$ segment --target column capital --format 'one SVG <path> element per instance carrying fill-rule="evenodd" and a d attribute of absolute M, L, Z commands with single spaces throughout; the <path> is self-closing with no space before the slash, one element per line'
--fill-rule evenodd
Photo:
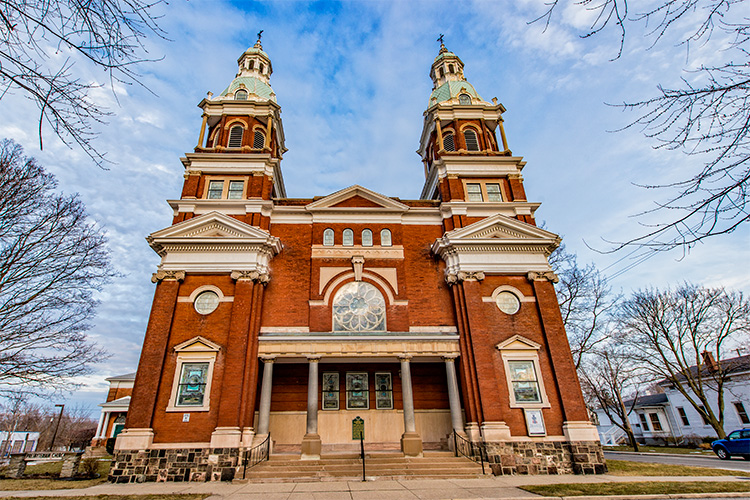
<path fill-rule="evenodd" d="M 262 361 L 267 364 L 269 364 L 274 363 L 277 356 L 273 355 L 275 356 L 260 356 L 261 361 Z"/>
<path fill-rule="evenodd" d="M 312 356 L 307 356 L 307 359 L 309 363 L 318 363 L 322 357 L 321 355 L 310 355 Z"/>
<path fill-rule="evenodd" d="M 185 277 L 185 271 L 169 270 L 160 270 L 155 273 L 153 273 L 151 279 L 152 283 L 157 283 L 166 280 L 170 280 L 183 281 Z"/>
<path fill-rule="evenodd" d="M 449 361 L 453 362 L 458 356 L 458 354 L 450 354 L 446 355 L 443 355 L 442 358 L 445 361 Z"/>
<path fill-rule="evenodd" d="M 558 276 L 552 271 L 532 271 L 527 273 L 527 279 L 530 281 L 549 281 L 556 284 L 559 280 Z"/>
<path fill-rule="evenodd" d="M 270 280 L 270 275 L 256 270 L 251 271 L 245 270 L 235 270 L 230 273 L 230 277 L 235 281 L 244 280 L 248 280 L 260 283 L 266 285 Z"/>
<path fill-rule="evenodd" d="M 411 354 L 405 354 L 398 355 L 398 358 L 402 361 L 407 361 L 407 362 L 413 358 L 413 355 Z"/>
<path fill-rule="evenodd" d="M 465 281 L 483 281 L 485 278 L 485 273 L 481 271 L 460 271 L 453 273 L 446 273 L 445 280 L 448 285 L 453 285 Z"/>

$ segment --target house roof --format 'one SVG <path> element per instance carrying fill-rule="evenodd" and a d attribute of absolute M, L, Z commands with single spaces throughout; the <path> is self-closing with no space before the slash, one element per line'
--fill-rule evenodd
<path fill-rule="evenodd" d="M 130 403 L 131 397 L 129 396 L 125 396 L 112 401 L 99 404 L 100 407 L 105 408 L 128 408 Z"/>
<path fill-rule="evenodd" d="M 727 374 L 750 371 L 750 355 L 744 355 L 732 358 L 722 359 L 719 363 L 722 371 Z M 703 364 L 691 366 L 687 370 L 693 378 L 697 378 L 699 369 L 701 372 L 701 377 L 708 376 L 713 372 L 704 362 Z M 683 381 L 687 378 L 683 372 L 676 377 L 677 381 Z M 659 382 L 660 385 L 670 384 L 669 380 L 666 378 Z"/>
<path fill-rule="evenodd" d="M 106 378 L 105 380 L 109 382 L 116 381 L 134 381 L 136 373 L 132 372 L 127 374 Z"/>
<path fill-rule="evenodd" d="M 636 398 L 634 408 L 640 408 L 644 407 L 664 405 L 668 403 L 668 398 L 665 393 L 656 394 L 640 396 Z M 629 408 L 633 403 L 633 398 L 624 402 L 625 406 Z"/>

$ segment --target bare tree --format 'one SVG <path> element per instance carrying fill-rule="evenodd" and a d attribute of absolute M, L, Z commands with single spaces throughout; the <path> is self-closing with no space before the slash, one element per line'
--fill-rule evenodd
<path fill-rule="evenodd" d="M 680 246 L 686 249 L 708 237 L 732 232 L 750 219 L 748 192 L 750 181 L 750 22 L 736 0 L 661 0 L 645 12 L 631 14 L 627 0 L 582 0 L 574 2 L 578 7 L 595 13 L 590 29 L 581 34 L 583 38 L 591 37 L 609 28 L 616 29 L 620 38 L 619 57 L 625 44 L 627 27 L 632 23 L 641 23 L 648 27 L 647 36 L 652 37 L 652 47 L 674 31 L 688 52 L 692 45 L 706 43 L 717 34 L 726 40 L 724 49 L 716 52 L 723 59 L 717 63 L 701 66 L 690 74 L 690 79 L 683 77 L 681 87 L 667 89 L 659 84 L 656 96 L 622 105 L 637 112 L 641 115 L 627 126 L 641 128 L 646 136 L 658 142 L 656 147 L 682 151 L 687 154 L 701 157 L 704 162 L 703 168 L 686 176 L 684 180 L 662 185 L 646 185 L 645 188 L 665 190 L 669 193 L 655 208 L 640 215 L 656 212 L 664 215 L 664 222 L 646 225 L 646 229 L 640 236 L 615 245 L 616 250 L 631 244 L 659 250 L 669 249 Z M 552 0 L 547 9 L 537 20 L 549 24 L 560 1 Z"/>
<path fill-rule="evenodd" d="M 102 0 L 94 2 L 82 2 L 74 0 L 0 0 L 0 83 L 5 87 L 0 94 L 0 100 L 7 92 L 20 91 L 39 105 L 38 136 L 42 148 L 42 129 L 45 122 L 67 145 L 76 144 L 101 166 L 105 160 L 104 154 L 97 150 L 92 141 L 97 136 L 93 126 L 110 114 L 90 97 L 90 90 L 101 85 L 77 74 L 76 61 L 105 70 L 111 88 L 115 82 L 130 84 L 139 82 L 134 66 L 145 59 L 144 38 L 150 34 L 164 36 L 152 11 L 163 0 Z"/>
<path fill-rule="evenodd" d="M 576 368 L 580 368 L 584 356 L 596 349 L 598 345 L 607 339 L 613 324 L 612 320 L 621 296 L 613 293 L 605 278 L 593 263 L 583 267 L 579 266 L 576 255 L 568 252 L 562 244 L 550 257 L 550 263 L 559 278 L 556 288 L 558 300 Z"/>
<path fill-rule="evenodd" d="M 713 428 L 719 438 L 724 438 L 724 397 L 725 385 L 731 375 L 743 366 L 722 357 L 734 344 L 746 339 L 750 329 L 750 302 L 739 292 L 729 292 L 721 288 L 710 289 L 689 284 L 684 284 L 673 290 L 662 291 L 651 289 L 638 291 L 622 305 L 622 318 L 623 334 L 620 341 L 629 345 L 635 359 L 656 379 L 664 380 L 682 394 Z"/>
<path fill-rule="evenodd" d="M 641 367 L 634 363 L 630 354 L 622 345 L 610 344 L 590 353 L 578 372 L 581 379 L 583 391 L 587 398 L 601 408 L 611 422 L 627 434 L 628 441 L 636 452 L 639 448 L 629 418 L 637 402 L 638 390 L 644 379 Z M 629 395 L 631 400 L 626 402 Z"/>
<path fill-rule="evenodd" d="M 87 373 L 89 364 L 103 360 L 107 355 L 87 339 L 85 332 L 89 328 L 97 303 L 92 294 L 113 276 L 105 237 L 101 228 L 89 221 L 83 204 L 78 198 L 55 193 L 56 180 L 33 160 L 25 157 L 20 146 L 8 140 L 0 142 L 0 388 L 12 386 L 58 388 L 70 386 L 72 377 Z"/>

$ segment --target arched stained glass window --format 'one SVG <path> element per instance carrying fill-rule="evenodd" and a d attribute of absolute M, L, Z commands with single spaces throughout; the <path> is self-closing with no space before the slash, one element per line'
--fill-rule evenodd
<path fill-rule="evenodd" d="M 353 232 L 352 230 L 347 228 L 343 232 L 343 245 L 346 246 L 353 246 Z"/>
<path fill-rule="evenodd" d="M 362 246 L 373 246 L 373 238 L 372 231 L 369 229 L 364 229 L 362 232 Z"/>
<path fill-rule="evenodd" d="M 242 146 L 242 140 L 244 131 L 244 127 L 240 125 L 234 125 L 230 130 L 229 138 L 228 143 L 228 147 L 233 148 L 238 148 Z"/>
<path fill-rule="evenodd" d="M 392 241 L 391 234 L 390 230 L 386 229 L 382 229 L 380 234 L 381 240 L 381 246 L 392 246 Z"/>
<path fill-rule="evenodd" d="M 464 135 L 466 146 L 468 151 L 479 151 L 479 145 L 476 133 L 473 129 L 468 129 L 464 131 Z"/>
<path fill-rule="evenodd" d="M 385 301 L 380 291 L 374 285 L 364 282 L 352 282 L 343 286 L 336 294 L 333 300 L 333 331 L 369 332 L 386 330 L 386 314 Z"/>
<path fill-rule="evenodd" d="M 246 90 L 240 89 L 235 92 L 234 96 L 235 100 L 247 100 L 248 96 L 248 94 Z"/>
<path fill-rule="evenodd" d="M 265 145 L 265 137 L 264 133 L 260 130 L 256 129 L 254 133 L 253 148 L 254 149 L 263 149 Z"/>
<path fill-rule="evenodd" d="M 455 151 L 455 145 L 453 133 L 446 133 L 443 137 L 443 142 L 444 150 L 447 151 Z"/>
<path fill-rule="evenodd" d="M 333 229 L 329 228 L 324 231 L 323 236 L 323 245 L 326 246 L 333 246 L 334 244 L 334 233 Z"/>

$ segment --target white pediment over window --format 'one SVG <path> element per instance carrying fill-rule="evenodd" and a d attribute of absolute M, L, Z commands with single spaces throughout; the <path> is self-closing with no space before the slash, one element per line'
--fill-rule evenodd
<path fill-rule="evenodd" d="M 151 234 L 147 239 L 150 243 L 157 240 L 183 238 L 223 238 L 264 239 L 273 238 L 268 232 L 254 226 L 249 225 L 225 214 L 215 211 L 191 218 Z"/>
<path fill-rule="evenodd" d="M 328 210 L 337 211 L 348 211 L 375 210 L 393 212 L 405 212 L 409 210 L 408 206 L 393 199 L 381 194 L 358 185 L 353 185 L 317 200 L 307 205 L 305 210 L 312 211 Z M 339 206 L 350 199 L 352 202 L 345 206 Z"/>
<path fill-rule="evenodd" d="M 558 235 L 535 226 L 501 214 L 497 214 L 472 224 L 446 233 L 445 236 L 453 240 L 463 240 L 468 239 L 475 240 L 479 239 L 534 240 L 551 244 L 559 245 L 560 239 Z"/>
<path fill-rule="evenodd" d="M 514 335 L 514 336 L 496 345 L 497 350 L 519 350 L 536 351 L 540 349 L 541 345 L 520 335 Z"/>
<path fill-rule="evenodd" d="M 222 348 L 217 344 L 201 336 L 197 336 L 174 347 L 175 352 L 217 352 Z"/>

